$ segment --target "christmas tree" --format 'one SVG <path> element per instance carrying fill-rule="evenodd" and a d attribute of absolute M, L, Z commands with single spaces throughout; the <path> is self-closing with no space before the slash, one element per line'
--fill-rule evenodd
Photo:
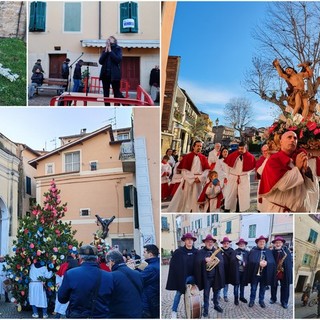
<path fill-rule="evenodd" d="M 14 256 L 7 256 L 8 271 L 12 284 L 12 301 L 16 303 L 18 311 L 28 305 L 28 299 L 29 271 L 32 263 L 39 263 L 47 266 L 48 270 L 55 272 L 59 269 L 61 264 L 66 261 L 67 255 L 72 253 L 77 254 L 78 243 L 74 238 L 76 231 L 71 231 L 71 223 L 62 222 L 61 219 L 65 214 L 67 210 L 67 204 L 61 204 L 60 192 L 57 188 L 54 180 L 51 181 L 49 191 L 44 194 L 44 206 L 37 205 L 33 207 L 30 216 L 25 216 L 19 223 L 17 238 L 13 243 Z M 55 275 L 50 279 L 43 280 L 47 293 L 52 295 L 56 291 L 55 284 Z"/>

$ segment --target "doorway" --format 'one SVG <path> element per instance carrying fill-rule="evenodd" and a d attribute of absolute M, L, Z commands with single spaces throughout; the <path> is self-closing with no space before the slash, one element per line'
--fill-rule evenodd
<path fill-rule="evenodd" d="M 306 276 L 302 276 L 300 275 L 298 279 L 297 286 L 296 284 L 295 292 L 303 292 L 304 286 L 305 288 L 306 282 L 308 277 Z"/>
<path fill-rule="evenodd" d="M 62 65 L 65 60 L 67 57 L 67 55 L 65 54 L 49 54 L 49 78 L 62 78 L 61 71 Z"/>
<path fill-rule="evenodd" d="M 140 83 L 140 57 L 123 57 L 122 62 L 122 67 L 121 65 L 122 71 L 122 80 L 124 80 L 128 81 L 130 86 L 129 89 L 131 91 L 136 91 L 137 87 Z"/>
<path fill-rule="evenodd" d="M 0 255 L 5 255 L 9 253 L 8 250 L 9 229 L 9 221 L 8 210 L 5 204 L 1 198 L 0 199 L 0 245 L 1 243 L 0 251 Z"/>

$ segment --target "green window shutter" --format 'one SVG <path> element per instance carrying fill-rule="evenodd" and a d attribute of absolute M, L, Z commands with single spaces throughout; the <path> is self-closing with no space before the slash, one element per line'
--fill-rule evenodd
<path fill-rule="evenodd" d="M 45 31 L 46 23 L 46 3 L 44 2 L 32 2 L 30 6 L 30 16 L 29 31 Z"/>
<path fill-rule="evenodd" d="M 134 33 L 138 33 L 138 3 L 134 2 L 129 3 L 131 4 L 131 18 L 134 19 L 134 28 L 131 28 L 131 32 Z"/>
<path fill-rule="evenodd" d="M 124 25 L 124 20 L 130 18 L 130 4 L 129 2 L 125 2 L 120 4 L 120 32 L 123 33 L 128 33 L 130 32 L 130 28 L 125 28 Z"/>
<path fill-rule="evenodd" d="M 36 13 L 35 15 L 36 9 L 36 2 L 32 2 L 30 5 L 30 12 L 29 27 L 29 31 L 35 31 L 35 19 Z"/>

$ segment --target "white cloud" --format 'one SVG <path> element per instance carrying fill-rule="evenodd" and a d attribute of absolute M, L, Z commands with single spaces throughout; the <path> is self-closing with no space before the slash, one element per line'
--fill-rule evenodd
<path fill-rule="evenodd" d="M 212 87 L 210 85 L 202 86 L 200 84 L 187 80 L 179 80 L 179 87 L 183 88 L 187 93 L 195 104 L 221 104 L 225 105 L 233 97 L 235 93 L 230 91 L 225 90 Z"/>

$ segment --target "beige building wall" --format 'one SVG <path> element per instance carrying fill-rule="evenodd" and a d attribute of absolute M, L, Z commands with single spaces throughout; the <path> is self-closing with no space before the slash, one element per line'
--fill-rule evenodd
<path fill-rule="evenodd" d="M 19 178 L 19 165 L 20 161 L 17 155 L 17 147 L 14 143 L 0 133 L 0 207 L 1 212 L 0 219 L 0 255 L 5 255 L 11 253 L 10 249 L 13 241 L 17 233 L 18 223 L 18 200 Z"/>
<path fill-rule="evenodd" d="M 99 214 L 102 218 L 110 218 L 114 215 L 116 218 L 110 226 L 109 236 L 106 240 L 110 245 L 113 239 L 133 239 L 134 233 L 133 208 L 124 208 L 124 186 L 133 184 L 133 177 L 132 173 L 123 173 L 121 161 L 119 160 L 120 148 L 120 144 L 109 144 L 110 140 L 110 135 L 109 131 L 103 131 L 88 139 L 82 140 L 81 143 L 39 160 L 37 168 L 38 172 L 37 181 L 37 202 L 43 204 L 43 194 L 49 189 L 50 181 L 54 178 L 58 188 L 61 190 L 61 197 L 63 203 L 67 202 L 67 206 L 68 210 L 63 220 L 71 222 L 74 230 L 77 230 L 76 238 L 85 243 L 90 243 L 93 239 L 93 233 L 100 229 L 96 224 L 95 214 Z M 64 172 L 64 153 L 80 150 L 80 172 L 68 173 Z M 46 164 L 51 163 L 54 167 L 54 174 L 46 175 Z M 90 161 L 97 161 L 98 165 L 97 170 L 90 172 Z M 89 210 L 89 216 L 83 216 L 80 215 L 80 210 Z"/>
<path fill-rule="evenodd" d="M 220 219 L 221 226 L 218 230 L 218 236 L 219 244 L 220 246 L 220 242 L 226 235 L 232 242 L 232 247 L 236 247 L 235 242 L 239 239 L 240 235 L 241 218 L 240 214 L 220 214 L 219 217 L 219 221 Z M 226 234 L 227 224 L 228 221 L 231 221 L 231 233 Z"/>
<path fill-rule="evenodd" d="M 162 10 L 161 25 L 162 23 L 161 30 L 161 71 L 162 69 L 161 78 L 161 100 L 163 104 L 163 102 L 165 85 L 166 81 L 166 74 L 165 70 L 167 69 L 167 62 L 168 58 L 173 27 L 176 8 L 176 1 L 162 1 Z M 162 103 L 161 106 L 162 109 Z"/>
<path fill-rule="evenodd" d="M 303 282 L 303 288 L 308 282 L 312 285 L 315 279 L 316 272 L 320 270 L 319 256 L 320 238 L 320 224 L 308 215 L 306 214 L 295 214 L 295 242 L 294 246 L 295 266 L 295 287 L 301 287 L 301 282 Z M 317 239 L 315 243 L 308 241 L 311 229 L 318 233 Z M 306 254 L 311 256 L 310 264 L 304 264 L 304 258 Z"/>
<path fill-rule="evenodd" d="M 45 72 L 44 76 L 48 78 L 49 72 L 49 54 L 66 54 L 69 59 L 73 62 L 83 53 L 82 60 L 98 63 L 103 47 L 82 47 L 82 40 L 102 40 L 107 38 L 112 35 L 118 39 L 119 45 L 123 47 L 123 56 L 129 56 L 140 57 L 140 83 L 144 89 L 149 89 L 149 78 L 151 69 L 156 65 L 159 65 L 160 55 L 159 45 L 155 48 L 144 48 L 138 44 L 136 47 L 127 48 L 123 45 L 121 45 L 121 41 L 133 40 L 137 41 L 156 40 L 160 41 L 160 1 L 138 1 L 138 19 L 139 29 L 138 33 L 120 33 L 120 2 L 116 1 L 101 1 L 101 34 L 99 35 L 99 1 L 85 1 L 81 2 L 81 32 L 64 32 L 64 19 L 65 1 L 48 1 L 46 11 L 46 28 L 45 32 L 28 32 L 28 48 L 29 52 L 28 61 L 29 81 L 31 77 L 31 71 L 36 60 L 40 58 L 42 61 L 42 66 Z M 89 67 L 90 76 L 99 76 L 100 72 L 100 65 L 97 67 Z M 55 50 L 55 47 L 60 47 L 60 50 Z M 85 70 L 84 66 L 81 71 Z"/>
<path fill-rule="evenodd" d="M 169 230 L 165 230 L 161 229 L 161 250 L 162 254 L 165 252 L 169 253 L 172 250 L 176 250 L 178 246 L 176 236 L 176 216 L 171 214 L 162 214 L 161 217 L 166 217 L 168 222 L 169 228 Z"/>

